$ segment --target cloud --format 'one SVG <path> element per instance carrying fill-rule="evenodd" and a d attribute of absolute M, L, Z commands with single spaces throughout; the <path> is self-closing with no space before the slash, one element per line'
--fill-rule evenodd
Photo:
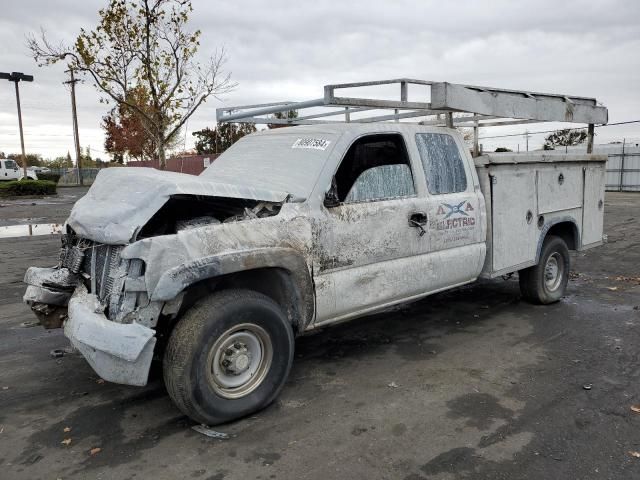
<path fill-rule="evenodd" d="M 452 2 L 413 0 L 377 1 L 256 1 L 216 2 L 194 0 L 193 28 L 202 29 L 202 59 L 224 44 L 228 54 L 227 66 L 240 87 L 224 99 L 227 105 L 321 97 L 323 84 L 404 76 L 518 89 L 546 91 L 596 97 L 609 107 L 610 122 L 640 118 L 640 28 L 640 2 L 633 0 L 621 1 L 460 1 Z M 38 69 L 27 53 L 23 36 L 44 27 L 52 38 L 71 42 L 81 27 L 92 28 L 97 20 L 97 11 L 106 1 L 31 1 L 6 5 L 0 23 L 0 55 L 3 69 L 34 73 L 35 83 L 21 85 L 27 148 L 50 157 L 72 151 L 71 118 L 68 92 L 62 83 L 66 78 L 63 67 Z M 107 110 L 89 83 L 78 87 L 81 144 L 91 146 L 99 156 L 104 144 L 99 122 Z M 13 91 L 9 83 L 0 86 L 0 151 L 15 151 L 19 148 Z M 189 132 L 213 124 L 219 101 L 209 100 L 188 123 Z M 625 136 L 640 139 L 640 125 L 600 128 L 598 141 L 609 141 Z M 485 141 L 488 147 L 525 145 L 523 136 Z M 522 132 L 523 126 L 484 130 L 483 136 Z M 534 147 L 541 145 L 542 134 L 529 140 Z M 531 125 L 529 130 L 549 130 L 549 125 Z M 191 135 L 187 135 L 187 146 L 192 145 Z"/>

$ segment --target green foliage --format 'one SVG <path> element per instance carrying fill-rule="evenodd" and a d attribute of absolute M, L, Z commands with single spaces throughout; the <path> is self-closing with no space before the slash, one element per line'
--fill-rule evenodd
<path fill-rule="evenodd" d="M 43 166 L 50 168 L 70 168 L 74 166 L 69 153 L 65 156 L 61 156 L 54 159 L 43 160 Z"/>
<path fill-rule="evenodd" d="M 39 172 L 41 173 L 37 173 L 38 180 L 41 180 L 50 181 L 57 184 L 61 176 L 60 174 L 55 173 L 51 173 Z"/>
<path fill-rule="evenodd" d="M 45 180 L 22 180 L 18 181 L 14 181 L 0 182 L 0 196 L 4 197 L 33 195 L 51 195 L 56 193 L 56 183 Z"/>
<path fill-rule="evenodd" d="M 222 123 L 214 129 L 207 128 L 192 133 L 197 139 L 195 145 L 198 154 L 209 154 L 222 153 L 242 137 L 256 131 L 256 127 L 252 124 Z"/>
<path fill-rule="evenodd" d="M 548 135 L 545 139 L 544 150 L 552 150 L 559 146 L 573 146 L 581 144 L 587 139 L 587 131 L 584 129 L 580 130 L 570 129 L 562 129 Z"/>

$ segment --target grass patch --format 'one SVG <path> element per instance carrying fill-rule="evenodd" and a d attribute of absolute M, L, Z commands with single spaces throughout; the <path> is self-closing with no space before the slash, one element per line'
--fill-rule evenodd
<path fill-rule="evenodd" d="M 26 196 L 35 195 L 52 195 L 56 193 L 56 183 L 46 180 L 22 180 L 18 181 L 4 181 L 0 182 L 0 197 Z"/>

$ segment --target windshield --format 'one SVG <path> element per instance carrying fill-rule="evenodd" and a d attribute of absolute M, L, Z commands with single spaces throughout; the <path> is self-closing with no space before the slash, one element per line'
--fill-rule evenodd
<path fill-rule="evenodd" d="M 253 187 L 290 193 L 299 198 L 307 199 L 337 139 L 336 134 L 303 131 L 283 134 L 252 135 L 242 138 L 213 162 L 200 176 L 219 182 Z"/>
<path fill-rule="evenodd" d="M 8 169 L 17 169 L 17 164 L 12 160 L 5 160 L 5 168 Z"/>

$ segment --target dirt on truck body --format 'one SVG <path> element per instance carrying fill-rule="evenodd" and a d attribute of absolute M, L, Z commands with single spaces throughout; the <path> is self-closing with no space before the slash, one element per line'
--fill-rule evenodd
<path fill-rule="evenodd" d="M 569 276 L 569 251 L 601 245 L 605 158 L 590 155 L 576 156 L 471 157 L 459 133 L 449 128 L 393 123 L 292 126 L 254 134 L 240 140 L 198 177 L 143 168 L 102 170 L 85 197 L 76 203 L 66 223 L 58 265 L 52 268 L 31 267 L 26 274 L 27 291 L 24 298 L 47 328 L 59 327 L 104 380 L 145 386 L 153 358 L 162 359 L 166 387 L 177 406 L 196 421 L 212 425 L 245 415 L 270 404 L 283 386 L 292 363 L 295 335 L 474 281 L 480 276 L 492 277 L 519 271 L 522 294 L 534 303 L 553 303 L 563 295 Z"/>

